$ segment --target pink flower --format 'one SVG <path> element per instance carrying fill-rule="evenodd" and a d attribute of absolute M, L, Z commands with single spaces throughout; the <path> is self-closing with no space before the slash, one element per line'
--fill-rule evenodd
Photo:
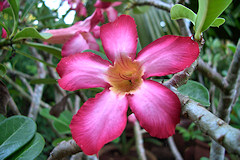
<path fill-rule="evenodd" d="M 181 104 L 176 94 L 160 83 L 147 79 L 152 76 L 163 76 L 181 71 L 192 64 L 195 61 L 199 54 L 198 44 L 189 37 L 174 36 L 170 35 L 161 37 L 141 50 L 136 58 L 137 40 L 138 36 L 134 19 L 126 15 L 122 15 L 114 22 L 103 25 L 100 29 L 100 36 L 106 55 L 111 62 L 104 60 L 99 56 L 89 52 L 75 54 L 61 59 L 57 67 L 57 71 L 61 79 L 58 80 L 59 85 L 64 89 L 70 91 L 81 89 L 99 87 L 105 88 L 103 92 L 97 94 L 95 98 L 91 98 L 83 104 L 76 115 L 74 115 L 70 125 L 71 131 L 73 138 L 85 153 L 89 155 L 97 154 L 103 145 L 119 137 L 125 128 L 127 120 L 127 111 L 129 106 L 142 127 L 152 136 L 160 138 L 166 138 L 174 134 L 176 125 L 180 120 Z"/>
<path fill-rule="evenodd" d="M 106 11 L 109 22 L 113 22 L 118 16 L 118 13 L 113 7 L 120 5 L 121 5 L 122 2 L 118 1 L 114 2 L 105 2 L 101 0 L 97 0 L 95 4 L 93 5 L 97 8 L 102 9 L 102 11 Z"/>
<path fill-rule="evenodd" d="M 4 1 L 0 1 L 0 11 L 2 11 L 4 9 L 9 7 L 10 6 L 7 0 L 2 0 Z"/>
<path fill-rule="evenodd" d="M 69 4 L 71 9 L 76 11 L 78 17 L 79 15 L 79 17 L 82 16 L 86 17 L 87 13 L 87 11 L 82 1 L 83 0 L 68 0 L 68 4 Z M 63 1 L 65 0 L 61 0 Z"/>
<path fill-rule="evenodd" d="M 3 38 L 7 38 L 7 33 L 5 29 L 3 27 L 2 29 L 2 33 L 1 37 Z"/>
<path fill-rule="evenodd" d="M 103 20 L 103 16 L 101 11 L 98 8 L 91 16 L 87 18 L 83 21 L 78 22 L 72 26 L 67 28 L 59 29 L 54 29 L 45 31 L 48 33 L 51 33 L 53 36 L 45 41 L 48 43 L 57 44 L 64 44 L 62 48 L 62 56 L 64 57 L 68 56 L 72 54 L 79 53 L 87 49 L 99 50 L 99 47 L 94 37 L 90 32 L 94 29 L 99 22 Z"/>

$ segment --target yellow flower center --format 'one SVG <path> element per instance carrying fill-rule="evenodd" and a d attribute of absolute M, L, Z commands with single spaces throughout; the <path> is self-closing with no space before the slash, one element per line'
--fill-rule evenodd
<path fill-rule="evenodd" d="M 130 57 L 122 57 L 118 59 L 117 59 L 114 64 L 113 66 L 110 66 L 107 72 L 107 79 L 111 86 L 110 89 L 111 90 L 118 94 L 130 94 L 137 90 L 140 85 L 141 85 L 143 80 L 142 79 L 143 71 L 141 66 L 139 62 L 135 61 L 132 61 Z"/>

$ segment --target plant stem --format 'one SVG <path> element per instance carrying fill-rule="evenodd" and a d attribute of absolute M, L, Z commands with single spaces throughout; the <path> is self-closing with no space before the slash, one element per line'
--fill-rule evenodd
<path fill-rule="evenodd" d="M 145 149 L 144 148 L 142 135 L 140 126 L 138 121 L 136 120 L 134 123 L 134 128 L 135 142 L 136 146 L 139 159 L 140 160 L 147 160 L 145 153 Z"/>

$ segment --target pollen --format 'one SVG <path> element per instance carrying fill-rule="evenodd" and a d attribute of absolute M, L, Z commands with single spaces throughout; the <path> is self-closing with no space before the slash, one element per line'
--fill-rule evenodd
<path fill-rule="evenodd" d="M 137 90 L 141 85 L 143 81 L 142 78 L 143 74 L 143 70 L 140 63 L 135 60 L 133 62 L 132 59 L 129 57 L 119 57 L 115 62 L 113 66 L 110 66 L 107 72 L 107 79 L 110 85 L 111 85 L 110 90 L 111 90 L 118 94 L 130 94 Z"/>

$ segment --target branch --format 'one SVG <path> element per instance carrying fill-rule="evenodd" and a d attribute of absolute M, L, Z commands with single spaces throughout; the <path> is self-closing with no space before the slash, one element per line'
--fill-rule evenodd
<path fill-rule="evenodd" d="M 140 160 L 147 160 L 145 153 L 145 150 L 143 144 L 143 140 L 140 126 L 138 121 L 136 120 L 134 123 L 134 129 L 135 141 L 138 155 L 139 159 Z"/>
<path fill-rule="evenodd" d="M 21 115 L 21 114 L 15 102 L 12 98 L 11 96 L 8 103 L 8 105 L 12 111 L 15 115 Z"/>
<path fill-rule="evenodd" d="M 213 139 L 220 144 L 225 147 L 226 150 L 230 153 L 240 155 L 240 131 L 237 129 L 232 127 L 222 120 L 214 115 L 198 103 L 194 101 L 189 99 L 189 98 L 178 93 L 176 93 L 178 96 L 182 104 L 182 114 L 186 116 L 190 119 L 199 127 L 202 132 L 208 135 Z"/>
<path fill-rule="evenodd" d="M 227 82 L 217 71 L 212 68 L 206 63 L 201 59 L 199 57 L 197 69 L 205 76 L 209 78 L 208 79 L 214 83 L 219 89 L 224 90 L 226 87 L 228 83 Z"/>
<path fill-rule="evenodd" d="M 80 147 L 76 144 L 76 142 L 72 139 L 73 140 L 65 141 L 61 142 L 59 145 L 54 148 L 50 154 L 50 155 L 47 160 L 57 160 L 62 158 L 68 156 L 75 154 L 81 151 Z"/>
<path fill-rule="evenodd" d="M 4 79 L 5 80 L 10 84 L 18 91 L 20 92 L 20 95 L 24 97 L 30 101 L 32 100 L 32 97 L 27 93 L 17 84 L 13 81 L 6 75 L 3 77 Z M 50 108 L 50 106 L 46 103 L 42 101 L 40 101 L 40 105 L 45 108 Z"/>
<path fill-rule="evenodd" d="M 166 3 L 161 1 L 151 0 L 146 0 L 142 1 L 137 1 L 133 2 L 131 6 L 126 9 L 127 10 L 129 10 L 137 6 L 142 6 L 146 5 L 151 6 L 164 10 L 168 12 L 170 12 L 170 10 L 173 5 L 171 4 Z"/>
<path fill-rule="evenodd" d="M 223 92 L 220 93 L 220 97 L 219 104 L 218 106 L 216 115 L 227 123 L 229 123 L 230 119 L 230 114 L 233 106 L 234 98 L 236 97 L 237 91 L 237 84 L 238 78 L 240 74 L 240 39 L 237 46 L 236 54 L 235 52 L 233 59 L 229 68 L 228 73 L 225 79 L 226 79 L 228 85 L 224 88 Z M 224 159 L 224 157 L 225 149 L 217 143 L 213 142 L 211 147 L 210 154 L 211 152 L 210 157 L 212 159 Z"/>
<path fill-rule="evenodd" d="M 28 115 L 28 117 L 30 117 L 34 119 L 32 120 L 36 120 L 38 114 L 40 103 L 42 96 L 43 92 L 44 84 L 39 84 L 35 85 L 34 91 L 32 95 L 32 100 Z M 44 65 L 41 63 L 37 61 L 36 62 L 36 63 L 38 71 L 38 78 L 45 78 L 46 74 L 45 70 L 44 69 Z M 38 54 L 36 49 L 32 47 L 30 47 L 31 51 L 32 51 L 33 55 L 39 59 L 42 59 L 40 55 Z"/>
<path fill-rule="evenodd" d="M 168 140 L 168 143 L 173 154 L 176 160 L 183 160 L 183 159 L 177 148 L 173 139 L 173 137 L 170 137 L 166 140 Z"/>

